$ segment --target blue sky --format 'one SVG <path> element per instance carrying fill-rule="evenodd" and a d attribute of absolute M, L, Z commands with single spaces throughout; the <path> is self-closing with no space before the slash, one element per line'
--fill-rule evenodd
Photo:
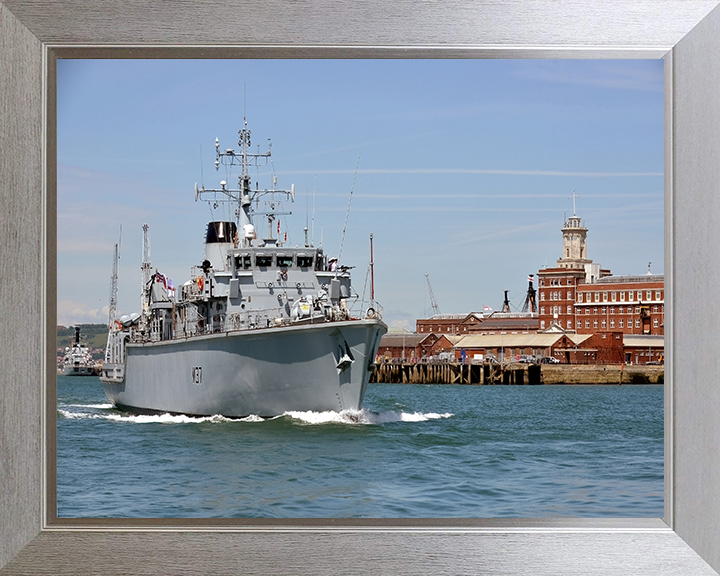
<path fill-rule="evenodd" d="M 281 224 L 290 244 L 301 244 L 307 221 L 314 241 L 332 256 L 338 253 L 352 188 L 353 192 L 341 261 L 353 267 L 355 291 L 363 293 L 369 261 L 369 233 L 374 235 L 375 293 L 390 326 L 414 329 L 415 319 L 432 314 L 425 276 L 428 272 L 440 312 L 458 314 L 500 307 L 507 289 L 513 310 L 522 308 L 529 274 L 554 265 L 562 250 L 561 226 L 573 209 L 570 195 L 577 193 L 577 212 L 588 228 L 588 257 L 617 274 L 644 274 L 650 261 L 653 273 L 663 273 L 663 60 L 62 60 L 58 61 L 58 324 L 107 323 L 113 248 L 122 231 L 118 303 L 120 314 L 139 309 L 143 222 L 150 225 L 152 264 L 179 284 L 189 279 L 190 267 L 202 261 L 205 226 L 214 216 L 207 204 L 194 202 L 194 183 L 216 188 L 220 180 L 237 181 L 214 168 L 214 140 L 219 138 L 221 148 L 235 148 L 245 112 L 255 145 L 265 152 L 268 138 L 272 140 L 272 165 L 257 172 L 261 187 L 271 185 L 271 169 L 281 189 L 295 185 L 296 199 Z"/>

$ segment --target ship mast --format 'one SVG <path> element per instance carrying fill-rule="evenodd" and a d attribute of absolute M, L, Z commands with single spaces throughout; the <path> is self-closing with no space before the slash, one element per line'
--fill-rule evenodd
<path fill-rule="evenodd" d="M 267 152 L 263 153 L 250 151 L 251 141 L 251 132 L 247 127 L 247 122 L 244 118 L 244 127 L 238 131 L 238 141 L 239 151 L 229 148 L 224 151 L 220 149 L 219 138 L 215 139 L 216 158 L 215 162 L 216 172 L 221 165 L 230 167 L 238 166 L 242 169 L 238 179 L 238 186 L 236 190 L 231 189 L 224 180 L 219 189 L 208 189 L 195 185 L 195 200 L 202 198 L 217 207 L 217 203 L 222 202 L 234 203 L 238 206 L 235 210 L 236 222 L 244 246 L 251 246 L 252 241 L 255 237 L 255 228 L 252 217 L 255 212 L 252 208 L 253 201 L 257 201 L 262 195 L 280 193 L 290 197 L 293 202 L 295 197 L 294 184 L 289 191 L 276 189 L 277 178 L 273 177 L 273 188 L 260 190 L 257 186 L 255 190 L 251 190 L 251 177 L 249 171 L 251 167 L 262 167 L 267 166 L 271 155 L 271 143 L 269 138 Z M 276 242 L 272 235 L 272 224 L 276 217 L 291 212 L 278 212 L 273 201 L 268 211 L 256 213 L 266 216 L 268 220 L 269 238 L 265 239 L 266 243 Z"/>

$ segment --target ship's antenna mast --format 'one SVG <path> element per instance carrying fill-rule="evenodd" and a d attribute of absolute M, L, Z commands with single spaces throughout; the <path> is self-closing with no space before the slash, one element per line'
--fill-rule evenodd
<path fill-rule="evenodd" d="M 339 266 L 342 253 L 349 214 L 353 193 L 357 174 L 360 159 L 360 155 L 359 153 L 356 165 L 355 172 L 349 198 L 348 207 L 346 213 L 345 221 L 342 234 L 340 247 L 337 260 Z"/>
<path fill-rule="evenodd" d="M 435 299 L 431 284 L 429 278 L 429 274 L 425 272 L 425 276 L 427 283 L 431 306 L 434 314 L 435 315 L 441 314 L 437 303 Z"/>
<path fill-rule="evenodd" d="M 374 272 L 373 249 L 373 235 L 374 234 L 370 233 L 370 264 L 371 286 L 371 302 L 374 302 Z"/>

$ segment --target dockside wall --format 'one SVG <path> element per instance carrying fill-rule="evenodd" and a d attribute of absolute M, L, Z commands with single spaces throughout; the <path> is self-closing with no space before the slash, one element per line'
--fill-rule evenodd
<path fill-rule="evenodd" d="M 580 385 L 605 384 L 621 385 L 636 384 L 664 384 L 664 366 L 626 365 L 560 365 L 508 364 L 502 366 L 495 364 L 425 363 L 384 363 L 375 365 L 370 382 L 422 384 L 497 385 Z"/>

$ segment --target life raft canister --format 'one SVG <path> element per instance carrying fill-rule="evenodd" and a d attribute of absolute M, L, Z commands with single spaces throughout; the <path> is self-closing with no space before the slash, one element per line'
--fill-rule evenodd
<path fill-rule="evenodd" d="M 198 286 L 200 291 L 203 291 L 204 287 L 204 279 L 202 276 L 198 276 L 197 279 Z"/>

